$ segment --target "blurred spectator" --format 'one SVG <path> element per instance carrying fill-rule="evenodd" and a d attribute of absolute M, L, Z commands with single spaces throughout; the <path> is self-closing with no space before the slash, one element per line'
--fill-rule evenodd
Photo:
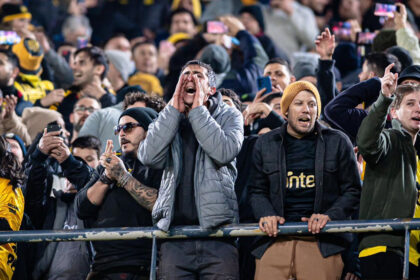
<path fill-rule="evenodd" d="M 314 13 L 319 30 L 321 30 L 326 26 L 332 15 L 328 14 L 328 7 L 331 1 L 327 0 L 302 0 L 301 3 L 302 4 L 310 8 L 311 8 Z M 370 0 L 366 1 L 367 2 Z"/>
<path fill-rule="evenodd" d="M 263 12 L 265 20 L 266 34 L 272 38 L 276 46 L 286 51 L 289 56 L 296 52 L 314 48 L 314 41 L 319 32 L 315 18 L 312 10 L 298 3 L 298 1 L 292 0 L 270 0 L 270 6 L 263 6 Z"/>
<path fill-rule="evenodd" d="M 358 148 L 366 163 L 362 196 L 361 196 L 359 219 L 378 219 L 412 218 L 418 197 L 416 174 L 417 167 L 416 152 L 413 146 L 420 128 L 420 88 L 418 84 L 401 85 L 397 87 L 397 79 L 398 75 L 391 72 L 391 64 L 386 69 L 381 81 L 381 93 L 361 125 L 357 137 Z M 403 272 L 404 234 L 365 233 L 361 236 L 359 245 L 361 270 L 363 279 L 371 279 L 400 278 Z M 392 129 L 385 129 L 386 121 L 391 104 Z"/>
<path fill-rule="evenodd" d="M 79 133 L 79 136 L 92 135 L 98 137 L 101 141 L 103 149 L 103 153 L 108 139 L 113 140 L 116 150 L 120 149 L 118 142 L 118 136 L 114 134 L 112 129 L 117 123 L 121 113 L 130 106 L 143 107 L 148 107 L 153 109 L 158 112 L 162 110 L 165 104 L 161 98 L 147 96 L 145 91 L 139 86 L 129 86 L 120 91 L 117 97 L 118 103 L 114 106 L 99 110 L 88 117 L 85 122 Z"/>
<path fill-rule="evenodd" d="M 227 104 L 228 106 L 233 107 L 239 110 L 240 111 L 242 111 L 241 108 L 242 103 L 241 102 L 238 95 L 233 91 L 229 89 L 220 88 L 219 91 L 222 96 L 222 98 L 223 102 Z"/>
<path fill-rule="evenodd" d="M 372 51 L 375 52 L 382 52 L 391 47 L 397 45 L 396 36 L 396 31 L 393 29 L 382 29 L 378 33 L 373 40 L 372 47 Z"/>
<path fill-rule="evenodd" d="M 294 76 L 289 64 L 285 61 L 279 58 L 275 58 L 270 60 L 265 64 L 263 75 L 270 77 L 271 82 L 272 86 L 272 92 L 282 92 L 288 85 L 296 80 L 295 76 Z"/>
<path fill-rule="evenodd" d="M 2 135 L 0 138 L 0 177 L 0 190 L 2 199 L 0 205 L 0 217 L 2 222 L 0 226 L 0 231 L 19 231 L 24 213 L 23 212 L 25 203 L 23 194 L 21 188 L 24 182 L 24 174 L 21 165 L 16 158 L 10 151 L 10 145 Z M 0 247 L 0 279 L 11 279 L 14 272 L 17 258 L 16 251 L 16 243 L 3 243 Z"/>
<path fill-rule="evenodd" d="M 31 107 L 27 108 L 23 111 L 22 118 L 22 122 L 26 127 L 28 131 L 32 143 L 36 139 L 37 135 L 46 127 L 48 123 L 56 121 L 60 125 L 65 128 L 65 123 L 62 116 L 59 112 L 39 107 Z"/>
<path fill-rule="evenodd" d="M 394 62 L 393 73 L 399 73 L 401 70 L 401 65 L 397 58 L 393 55 L 384 53 L 374 52 L 369 54 L 365 56 L 365 61 L 363 64 L 362 71 L 359 75 L 360 81 L 365 81 L 374 77 L 382 77 L 387 66 Z"/>
<path fill-rule="evenodd" d="M 0 14 L 1 18 L 1 22 L 4 28 L 15 31 L 21 38 L 24 38 L 28 29 L 32 16 L 25 5 L 10 3 L 6 3 L 1 6 Z"/>
<path fill-rule="evenodd" d="M 409 26 L 407 22 L 407 11 L 405 6 L 400 3 L 395 4 L 399 7 L 399 11 L 394 13 L 394 19 L 396 31 L 396 39 L 397 45 L 405 49 L 409 52 L 414 64 L 420 64 L 420 48 L 418 38 L 413 31 Z M 413 5 L 415 3 L 412 1 Z"/>
<path fill-rule="evenodd" d="M 108 140 L 106 149 L 100 160 L 101 168 L 100 175 L 96 174 L 77 196 L 76 201 L 76 209 L 78 217 L 82 218 L 88 228 L 117 227 L 151 227 L 152 223 L 150 212 L 154 203 L 161 180 L 162 171 L 147 168 L 138 160 L 136 156 L 139 145 L 145 138 L 149 125 L 158 116 L 157 112 L 149 108 L 133 108 L 122 112 L 114 132 L 118 135 L 123 157 L 119 157 L 114 153 L 112 140 Z M 87 279 L 93 280 L 98 279 L 146 279 L 149 275 L 152 245 L 151 240 L 140 239 L 128 241 L 114 241 L 111 247 L 107 241 L 92 243 L 96 253 L 93 259 L 91 270 Z"/>
<path fill-rule="evenodd" d="M 405 49 L 401 47 L 397 46 L 395 46 L 388 48 L 386 51 L 386 53 L 394 55 L 397 58 L 401 65 L 401 71 L 402 71 L 409 66 L 413 65 L 413 61 L 408 51 Z"/>
<path fill-rule="evenodd" d="M 286 53 L 275 45 L 272 39 L 268 36 L 264 34 L 265 28 L 264 19 L 262 11 L 260 6 L 256 5 L 252 5 L 250 6 L 244 6 L 239 12 L 240 18 L 245 27 L 248 32 L 256 37 L 259 41 L 263 47 L 269 59 L 273 58 L 278 57 L 289 62 L 290 64 L 290 60 Z"/>
<path fill-rule="evenodd" d="M 242 7 L 243 5 L 242 0 L 212 0 L 206 4 L 203 10 L 204 10 L 201 19 L 201 23 L 204 23 L 208 21 L 214 20 L 222 16 L 229 15 L 236 15 Z"/>
<path fill-rule="evenodd" d="M 234 182 L 236 178 L 235 158 L 239 152 L 243 141 L 243 121 L 239 111 L 223 103 L 220 93 L 216 93 L 214 73 L 210 66 L 198 61 L 190 61 L 183 68 L 176 91 L 170 103 L 159 115 L 156 121 L 150 125 L 146 138 L 140 145 L 138 155 L 141 162 L 147 166 L 165 169 L 158 196 L 152 211 L 153 223 L 160 229 L 166 231 L 173 225 L 198 225 L 206 229 L 225 224 L 238 222 L 238 211 L 234 188 Z M 188 278 L 204 275 L 215 278 L 239 278 L 238 260 L 238 252 L 231 239 L 197 239 L 180 241 L 166 240 L 161 244 L 160 251 L 159 278 L 178 279 L 183 275 Z M 215 175 L 218 180 L 205 180 Z M 197 245 L 202 248 L 199 253 L 196 249 Z M 206 263 L 205 267 L 199 264 Z"/>
<path fill-rule="evenodd" d="M 194 36 L 197 32 L 197 27 L 198 23 L 196 18 L 195 17 L 192 12 L 184 8 L 179 8 L 175 10 L 174 10 L 169 17 L 170 19 L 169 34 L 171 35 L 177 33 L 185 33 L 191 35 L 189 36 Z"/>
<path fill-rule="evenodd" d="M 63 101 L 64 95 L 64 91 L 61 89 L 54 90 L 54 86 L 52 82 L 48 80 L 42 80 L 40 76 L 42 71 L 41 63 L 43 59 L 44 55 L 43 49 L 35 39 L 27 37 L 22 39 L 18 44 L 13 45 L 12 50 L 14 54 L 18 57 L 19 65 L 19 74 L 15 81 L 14 85 L 17 90 L 23 94 L 24 100 L 33 103 L 34 105 L 46 108 L 55 103 Z"/>
<path fill-rule="evenodd" d="M 65 58 L 65 57 L 58 54 L 51 45 L 49 40 L 46 35 L 43 31 L 35 31 L 35 36 L 37 41 L 41 46 L 44 52 L 44 55 L 42 63 L 46 64 L 51 72 L 52 80 L 56 88 L 69 88 L 73 81 L 73 74 L 68 61 Z"/>
<path fill-rule="evenodd" d="M 82 160 L 89 166 L 93 169 L 96 169 L 99 165 L 99 161 L 101 149 L 101 145 L 100 141 L 97 137 L 93 136 L 82 136 L 84 137 L 79 137 L 74 140 L 71 145 L 72 150 L 72 154 Z"/>
<path fill-rule="evenodd" d="M 11 152 L 13 153 L 19 163 L 22 164 L 25 156 L 26 156 L 26 147 L 22 139 L 17 135 L 13 133 L 5 133 L 7 134 L 3 134 L 3 136 L 6 140 L 9 143 Z"/>
<path fill-rule="evenodd" d="M 82 15 L 72 16 L 67 17 L 62 26 L 62 32 L 64 39 L 64 43 L 69 43 L 78 48 L 83 47 L 79 45 L 82 40 L 89 42 L 92 34 L 92 29 L 89 22 L 88 18 Z"/>
<path fill-rule="evenodd" d="M 75 158 L 71 153 L 67 145 L 68 141 L 68 133 L 58 127 L 61 130 L 47 132 L 47 128 L 38 136 L 39 142 L 35 142 L 26 167 L 28 178 L 26 186 L 26 210 L 35 228 L 39 230 L 44 229 L 53 230 L 74 229 L 84 229 L 83 221 L 77 219 L 74 209 L 74 198 L 76 194 L 90 179 L 93 169 L 82 161 Z M 90 260 L 89 245 L 85 242 L 42 242 L 37 244 L 36 256 L 34 260 L 35 266 L 32 275 L 34 279 L 38 279 L 63 277 L 69 279 L 85 279 L 89 270 Z M 98 150 L 99 141 L 92 141 L 89 149 Z M 57 125 L 57 122 L 49 124 Z"/>
<path fill-rule="evenodd" d="M 278 279 L 278 277 L 304 279 L 339 279 L 342 273 L 343 263 L 340 253 L 349 245 L 351 238 L 349 234 L 337 234 L 333 237 L 329 236 L 317 235 L 329 221 L 349 219 L 355 211 L 359 201 L 361 188 L 360 180 L 352 146 L 343 134 L 325 127 L 318 122 L 321 109 L 320 98 L 317 88 L 310 83 L 304 81 L 291 83 L 284 91 L 281 104 L 282 114 L 286 116 L 288 121 L 281 128 L 260 136 L 255 145 L 249 188 L 251 205 L 255 216 L 259 221 L 259 226 L 262 231 L 267 233 L 269 237 L 260 238 L 253 253 L 257 257 L 255 279 Z M 308 230 L 315 236 L 302 238 L 288 237 L 277 238 L 278 224 L 282 225 L 285 221 L 308 222 Z M 323 199 L 316 199 L 315 194 L 322 190 Z M 317 144 L 321 136 L 324 144 L 321 149 Z M 285 180 L 280 180 L 280 173 L 287 174 Z M 324 162 L 323 168 L 318 168 L 319 161 Z M 324 184 L 319 184 L 318 178 L 324 178 Z M 276 189 L 283 189 L 283 192 L 275 192 Z M 336 159 L 328 162 L 327 158 Z M 312 256 L 307 258 L 302 256 Z M 264 152 L 268 149 L 269 153 Z M 331 173 L 332 168 L 335 172 Z"/>
<path fill-rule="evenodd" d="M 134 81 L 140 77 L 138 75 L 136 78 L 136 74 L 139 73 L 148 74 L 156 76 L 159 80 L 159 87 L 164 81 L 164 74 L 163 70 L 158 68 L 158 53 L 156 48 L 154 44 L 146 41 L 147 42 L 143 42 L 135 44 L 132 49 L 132 57 L 135 63 L 136 71 L 130 78 L 129 84 L 134 86 Z M 163 95 L 161 91 L 158 95 Z M 140 84 L 143 88 L 145 87 L 141 84 Z"/>
<path fill-rule="evenodd" d="M 15 112 L 15 108 L 17 103 L 17 97 L 10 95 L 3 97 L 0 92 L 0 104 L 2 104 L 0 111 L 0 134 L 9 133 L 13 133 L 19 136 L 27 145 L 31 145 L 31 138 L 27 128 L 21 118 L 17 116 Z"/>
<path fill-rule="evenodd" d="M 317 82 L 316 75 L 317 66 L 316 61 L 307 59 L 303 60 L 299 60 L 295 62 L 293 70 L 294 75 L 296 79 L 296 81 L 306 81 L 310 82 L 314 85 L 316 86 Z"/>
<path fill-rule="evenodd" d="M 97 100 L 93 98 L 89 97 L 81 97 L 75 104 L 72 112 L 69 117 L 69 120 L 73 127 L 73 130 L 71 135 L 71 139 L 70 144 L 77 138 L 80 131 L 86 120 L 90 115 L 96 111 L 101 109 L 101 106 Z"/>
<path fill-rule="evenodd" d="M 223 81 L 227 74 L 231 68 L 231 62 L 230 57 L 228 53 L 222 46 L 214 44 L 209 44 L 199 52 L 201 53 L 199 60 L 205 63 L 210 65 L 214 71 L 216 76 L 216 88 L 218 88 Z"/>
<path fill-rule="evenodd" d="M 236 93 L 241 96 L 241 100 L 248 100 L 256 93 L 258 89 L 256 81 L 261 74 L 263 67 L 267 63 L 268 58 L 262 46 L 258 40 L 248 32 L 246 31 L 244 26 L 239 19 L 231 16 L 223 17 L 220 20 L 228 27 L 228 35 L 239 40 L 239 47 L 232 47 L 231 56 L 231 70 L 226 75 L 220 87 L 232 89 Z"/>
<path fill-rule="evenodd" d="M 355 143 L 356 137 L 360 124 L 367 114 L 367 109 L 377 100 L 380 90 L 380 83 L 379 79 L 384 73 L 387 66 L 391 63 L 395 63 L 395 65 L 392 69 L 393 73 L 398 73 L 400 70 L 400 65 L 395 56 L 383 53 L 373 53 L 366 56 L 362 72 L 359 76 L 361 82 L 347 89 L 338 95 L 330 102 L 325 106 L 324 115 L 326 121 L 331 124 L 332 127 L 340 130 L 347 134 L 353 143 Z"/>
<path fill-rule="evenodd" d="M 109 70 L 107 74 L 107 77 L 111 84 L 112 88 L 116 93 L 118 97 L 118 92 L 128 85 L 127 83 L 129 75 L 133 70 L 131 66 L 131 62 L 130 58 L 131 54 L 129 55 L 125 52 L 117 50 L 105 50 L 105 54 L 108 60 L 109 64 Z"/>
<path fill-rule="evenodd" d="M 407 9 L 408 14 L 408 18 L 410 23 L 417 35 L 417 37 L 419 37 L 420 25 L 420 5 L 418 1 L 414 0 L 408 0 L 404 1 L 406 2 L 408 10 Z"/>
<path fill-rule="evenodd" d="M 72 126 L 69 120 L 69 116 L 73 110 L 75 104 L 80 97 L 87 96 L 97 99 L 101 103 L 102 109 L 116 104 L 116 100 L 115 96 L 109 92 L 107 88 L 102 86 L 102 82 L 105 78 L 109 69 L 106 57 L 102 50 L 96 47 L 86 47 L 77 50 L 74 56 L 74 63 L 72 66 L 74 79 L 73 86 L 66 92 L 66 96 L 63 100 L 61 104 L 56 105 L 57 110 L 63 115 L 67 130 L 72 131 Z"/>
<path fill-rule="evenodd" d="M 14 53 L 9 50 L 0 50 L 0 62 L 1 60 L 0 67 L 0 89 L 4 96 L 15 96 L 17 99 L 16 109 L 15 110 L 17 115 L 21 116 L 22 112 L 25 107 L 31 107 L 34 105 L 30 102 L 24 100 L 23 94 L 16 89 L 15 85 L 15 81 L 18 76 L 19 72 L 19 62 L 17 57 Z"/>
<path fill-rule="evenodd" d="M 361 13 L 360 4 L 361 0 L 336 0 L 338 1 L 333 1 L 333 17 L 330 22 L 331 24 L 329 25 L 340 22 L 344 22 L 352 20 L 357 20 L 360 24 L 362 15 Z"/>
<path fill-rule="evenodd" d="M 199 20 L 201 17 L 202 10 L 200 0 L 173 0 L 172 3 L 171 10 L 175 10 L 179 8 L 183 8 L 188 10 L 192 12 L 195 18 Z"/>
<path fill-rule="evenodd" d="M 104 47 L 104 51 L 111 50 L 117 50 L 123 52 L 127 54 L 130 59 L 131 55 L 131 48 L 129 40 L 128 40 L 124 34 L 119 33 L 112 36 L 105 42 Z"/>

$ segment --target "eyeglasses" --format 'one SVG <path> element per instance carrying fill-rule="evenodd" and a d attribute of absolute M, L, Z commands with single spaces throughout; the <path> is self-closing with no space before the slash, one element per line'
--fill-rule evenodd
<path fill-rule="evenodd" d="M 88 111 L 90 113 L 94 113 L 92 112 L 96 111 L 96 109 L 92 107 L 88 107 L 80 106 L 78 108 L 77 106 L 74 110 L 74 111 L 80 113 L 78 112 L 83 112 Z"/>
<path fill-rule="evenodd" d="M 118 135 L 122 129 L 125 133 L 129 133 L 131 132 L 133 128 L 137 127 L 141 127 L 142 126 L 138 123 L 134 123 L 130 122 L 122 125 L 119 125 L 115 126 L 114 131 L 115 135 Z"/>

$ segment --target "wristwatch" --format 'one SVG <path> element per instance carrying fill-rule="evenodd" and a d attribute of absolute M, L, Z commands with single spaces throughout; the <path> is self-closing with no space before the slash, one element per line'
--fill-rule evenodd
<path fill-rule="evenodd" d="M 114 181 L 109 178 L 104 174 L 106 173 L 102 173 L 100 177 L 99 176 L 99 181 L 100 181 L 105 184 L 110 185 L 114 183 Z"/>

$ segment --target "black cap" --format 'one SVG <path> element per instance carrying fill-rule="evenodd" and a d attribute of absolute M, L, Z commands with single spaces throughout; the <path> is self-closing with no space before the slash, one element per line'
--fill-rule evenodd
<path fill-rule="evenodd" d="M 417 80 L 420 82 L 420 65 L 411 65 L 406 68 L 401 72 L 399 77 L 398 80 L 398 84 L 401 84 L 404 80 L 408 79 L 412 79 Z"/>
<path fill-rule="evenodd" d="M 149 126 L 152 121 L 158 117 L 158 113 L 154 110 L 150 108 L 144 107 L 134 107 L 136 108 L 131 108 L 126 110 L 120 115 L 119 120 L 124 116 L 129 116 L 133 118 L 143 127 L 145 131 L 147 131 Z"/>
<path fill-rule="evenodd" d="M 139 85 L 135 85 L 133 86 L 127 86 L 121 89 L 117 92 L 117 103 L 118 103 L 124 100 L 125 96 L 130 93 L 135 92 L 140 92 L 146 94 L 147 94 L 145 90 Z"/>

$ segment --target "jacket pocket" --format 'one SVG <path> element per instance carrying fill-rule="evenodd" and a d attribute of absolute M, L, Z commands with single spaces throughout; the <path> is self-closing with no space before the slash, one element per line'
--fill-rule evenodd
<path fill-rule="evenodd" d="M 338 171 L 338 165 L 336 161 L 328 160 L 326 161 L 325 162 L 325 171 L 330 173 L 334 173 Z"/>

